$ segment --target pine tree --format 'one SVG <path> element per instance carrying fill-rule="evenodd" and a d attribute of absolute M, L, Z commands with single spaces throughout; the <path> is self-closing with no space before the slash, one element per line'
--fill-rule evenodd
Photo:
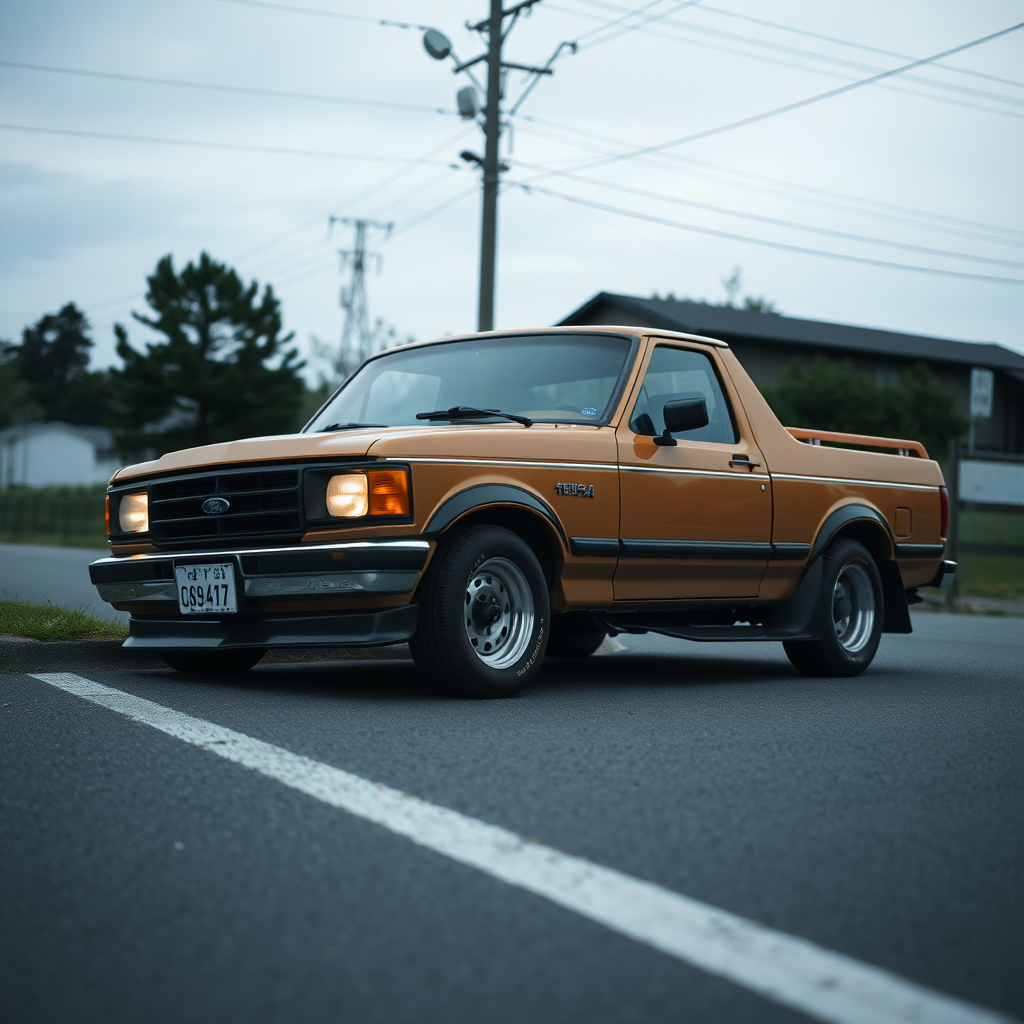
<path fill-rule="evenodd" d="M 197 263 L 190 263 L 176 274 L 170 254 L 159 261 L 148 281 L 147 303 L 154 315 L 131 314 L 138 321 L 164 337 L 140 351 L 131 346 L 124 326 L 116 324 L 117 352 L 125 366 L 112 372 L 118 401 L 118 444 L 124 457 L 153 454 L 251 436 L 294 431 L 305 387 L 299 371 L 303 365 L 296 349 L 287 347 L 294 334 L 282 335 L 281 304 L 267 285 L 260 297 L 256 281 L 246 287 L 233 269 L 212 259 L 204 252 Z"/>
<path fill-rule="evenodd" d="M 45 315 L 33 326 L 24 328 L 21 346 L 9 347 L 8 356 L 19 382 L 28 389 L 28 397 L 33 408 L 32 417 L 49 421 L 56 420 L 79 424 L 100 425 L 106 423 L 109 411 L 109 381 L 106 371 L 89 371 L 90 353 L 93 343 L 89 336 L 89 325 L 86 316 L 72 303 L 68 303 L 58 313 Z"/>

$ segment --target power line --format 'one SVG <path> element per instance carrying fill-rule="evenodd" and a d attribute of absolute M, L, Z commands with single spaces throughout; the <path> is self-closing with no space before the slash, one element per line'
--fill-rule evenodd
<path fill-rule="evenodd" d="M 314 8 L 301 7 L 270 2 L 266 0 L 220 0 L 218 1 L 244 6 L 269 9 L 293 13 L 319 16 L 373 24 L 389 27 L 425 31 L 430 27 L 410 22 L 377 18 L 370 16 L 350 14 Z"/>
<path fill-rule="evenodd" d="M 795 56 L 841 66 L 860 71 L 884 71 L 877 66 L 769 41 L 699 25 L 674 22 L 672 26 L 677 26 L 685 30 L 730 39 L 749 46 L 753 46 L 785 53 Z M 912 74 L 907 74 L 904 80 L 922 84 L 934 89 L 939 89 L 1006 103 L 1017 106 L 1024 106 L 1024 99 L 986 90 Z"/>
<path fill-rule="evenodd" d="M 1024 232 L 1005 227 L 860 197 L 754 173 L 666 151 L 649 158 L 638 158 L 647 165 L 676 172 L 678 167 L 666 164 L 686 165 L 688 173 L 738 189 L 752 191 L 823 208 L 905 224 L 913 227 L 997 244 L 1019 246 L 1024 245 Z M 530 125 L 520 129 L 548 138 L 558 139 L 558 131 L 622 147 L 634 147 L 634 143 L 530 115 L 518 115 Z M 563 137 L 561 141 L 592 152 L 609 152 Z M 536 130 L 537 123 L 555 129 L 555 135 Z M 701 173 L 693 168 L 709 168 L 718 174 Z M 729 176 L 747 180 L 743 182 L 729 180 Z"/>
<path fill-rule="evenodd" d="M 579 197 L 524 182 L 509 182 L 527 192 L 536 192 L 574 204 L 647 222 L 711 236 L 802 254 L 893 269 L 905 270 L 919 273 L 985 282 L 1024 286 L 1024 279 L 1009 278 L 907 264 L 816 249 L 784 243 L 693 225 Z"/>
<path fill-rule="evenodd" d="M 444 210 L 475 194 L 478 190 L 474 187 L 463 191 L 448 199 L 396 226 L 394 234 L 398 234 L 415 227 Z M 332 256 L 330 260 L 303 271 L 276 284 L 279 288 L 291 285 L 307 279 L 337 266 L 336 256 Z"/>
<path fill-rule="evenodd" d="M 404 157 L 396 156 L 357 154 L 332 151 L 277 147 L 257 146 L 244 144 L 180 139 L 152 136 L 142 136 L 114 133 L 20 125 L 0 124 L 0 130 L 39 134 L 92 138 L 102 140 L 166 145 L 227 151 L 235 151 L 275 155 L 308 157 L 378 163 L 408 163 Z"/>
<path fill-rule="evenodd" d="M 689 207 L 765 224 L 868 244 L 947 258 L 1024 270 L 1024 262 L 982 256 L 868 236 L 746 212 L 639 188 L 609 182 L 578 174 L 565 174 L 572 180 L 623 193 Z M 513 161 L 516 165 L 531 170 L 545 170 L 542 166 Z"/>
<path fill-rule="evenodd" d="M 662 19 L 701 2 L 701 0 L 686 0 L 661 13 L 654 13 L 634 23 L 622 25 L 617 29 L 598 39 L 592 40 L 584 45 L 579 45 L 584 38 L 606 30 L 619 23 L 636 16 L 663 1 L 657 0 L 636 10 L 628 12 L 622 16 L 577 37 L 574 41 L 580 49 L 588 49 L 604 43 L 628 33 L 645 27 L 651 23 Z"/>
<path fill-rule="evenodd" d="M 629 10 L 620 16 L 609 20 L 605 18 L 600 25 L 576 37 L 573 41 L 578 44 L 588 37 L 606 30 L 648 10 L 652 7 L 658 6 L 664 0 L 652 0 L 639 8 Z M 554 5 L 548 4 L 546 9 L 560 11 L 566 11 Z"/>
<path fill-rule="evenodd" d="M 789 68 L 843 81 L 857 81 L 857 76 L 820 67 L 811 67 L 807 63 L 784 59 L 723 44 L 690 38 L 686 36 L 641 28 L 640 30 L 681 44 L 698 48 L 701 52 L 714 51 L 730 54 L 774 66 Z M 893 82 L 882 83 L 881 88 L 946 104 L 993 114 L 1018 120 L 1024 120 L 1024 114 L 996 106 L 934 93 L 908 84 Z M 549 9 L 557 10 L 583 17 L 596 19 L 595 15 L 553 6 Z M 680 26 L 686 29 L 697 29 L 685 22 L 665 22 L 669 26 Z M 911 76 L 911 80 L 924 82 L 928 85 L 937 85 L 932 80 Z M 838 61 L 813 54 L 814 59 Z M 837 61 L 846 64 L 855 62 Z M 751 39 L 751 45 L 758 45 Z M 863 68 L 871 65 L 858 65 Z"/>
<path fill-rule="evenodd" d="M 802 29 L 741 14 L 716 7 L 704 7 L 704 11 L 800 35 L 884 56 L 905 60 L 911 60 L 913 55 L 887 50 Z M 1024 89 L 1024 82 L 1008 79 L 937 61 L 934 66 L 951 72 L 992 81 Z M 583 0 L 583 2 L 592 2 L 592 0 Z"/>
<path fill-rule="evenodd" d="M 407 161 L 401 168 L 365 189 L 334 205 L 329 209 L 231 257 L 229 261 L 233 263 L 246 258 L 270 246 L 278 243 L 315 223 L 322 223 L 324 217 L 339 209 L 343 209 L 366 197 L 375 193 L 419 167 L 432 162 L 431 158 L 460 139 L 474 129 L 470 127 L 461 129 L 452 136 L 419 157 Z M 141 298 L 145 295 L 145 291 L 135 291 L 83 307 L 83 312 L 91 312 Z M 335 266 L 335 257 L 332 257 L 330 265 Z"/>
<path fill-rule="evenodd" d="M 473 187 L 459 193 L 419 214 L 415 215 L 408 220 L 400 223 L 396 229 L 396 234 L 406 231 L 456 204 L 462 200 L 476 193 L 477 189 Z"/>
<path fill-rule="evenodd" d="M 821 102 L 903 73 L 915 67 L 919 67 L 955 53 L 964 51 L 1023 28 L 1023 22 L 942 52 L 834 89 L 716 127 L 698 132 L 666 142 L 640 148 L 633 151 L 608 157 L 578 166 L 572 170 L 586 170 L 623 160 L 658 152 L 744 127 Z M 564 173 L 552 171 L 541 177 L 547 177 Z"/>
<path fill-rule="evenodd" d="M 225 84 L 162 78 L 122 73 L 98 71 L 0 60 L 0 67 L 15 69 L 126 82 L 269 97 L 373 107 L 450 115 L 457 111 L 422 105 L 280 90 Z"/>
<path fill-rule="evenodd" d="M 735 41 L 743 45 L 780 52 L 802 58 L 844 67 L 859 71 L 876 71 L 885 70 L 869 64 L 737 33 L 725 31 L 687 21 L 665 20 L 658 30 L 645 30 L 665 37 L 665 26 L 686 32 L 710 35 Z M 933 89 L 949 91 L 1018 106 L 1024 105 L 1024 99 L 925 77 L 909 74 L 904 80 L 922 84 Z M 599 0 L 581 0 L 610 10 L 623 10 L 619 4 L 606 3 Z M 761 59 L 757 55 L 720 47 L 728 52 Z M 669 34 L 667 38 L 688 43 L 692 40 Z M 928 95 L 900 86 L 900 90 L 920 95 Z M 993 112 L 1007 113 L 996 108 L 980 107 Z M 911 56 L 889 54 L 907 60 L 914 60 Z M 801 67 L 790 62 L 774 62 L 793 67 Z M 948 102 L 948 98 L 930 96 L 929 98 Z"/>
<path fill-rule="evenodd" d="M 322 223 L 324 218 L 337 211 L 353 205 L 357 202 L 380 191 L 420 166 L 436 163 L 432 158 L 474 130 L 474 126 L 462 128 L 452 136 L 418 157 L 407 161 L 405 165 L 379 181 L 320 213 L 232 257 L 233 262 L 248 257 L 269 246 L 277 243 L 313 225 Z"/>

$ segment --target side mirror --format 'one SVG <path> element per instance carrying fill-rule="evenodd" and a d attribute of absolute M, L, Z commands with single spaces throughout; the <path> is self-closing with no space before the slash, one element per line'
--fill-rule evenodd
<path fill-rule="evenodd" d="M 705 399 L 700 397 L 667 401 L 663 408 L 663 419 L 666 425 L 663 435 L 654 437 L 654 444 L 661 446 L 677 446 L 673 433 L 684 432 L 706 426 L 709 422 Z"/>
<path fill-rule="evenodd" d="M 684 432 L 706 426 L 710 423 L 705 399 L 701 397 L 675 400 L 664 403 L 663 416 L 666 430 L 671 433 Z"/>

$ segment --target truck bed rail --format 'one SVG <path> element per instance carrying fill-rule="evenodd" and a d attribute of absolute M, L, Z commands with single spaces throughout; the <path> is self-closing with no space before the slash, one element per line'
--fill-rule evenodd
<path fill-rule="evenodd" d="M 872 436 L 792 427 L 786 429 L 794 438 L 813 444 L 819 444 L 824 441 L 840 444 L 896 450 L 899 455 L 917 457 L 928 459 L 929 455 L 924 445 L 917 441 Z"/>

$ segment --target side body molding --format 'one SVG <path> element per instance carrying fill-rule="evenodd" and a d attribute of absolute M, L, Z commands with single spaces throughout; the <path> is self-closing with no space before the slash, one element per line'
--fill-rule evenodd
<path fill-rule="evenodd" d="M 445 501 L 432 515 L 423 532 L 427 536 L 438 534 L 467 512 L 490 505 L 516 505 L 525 507 L 544 517 L 556 531 L 565 549 L 570 547 L 562 526 L 553 510 L 542 500 L 524 489 L 505 484 L 483 484 L 468 488 Z"/>

